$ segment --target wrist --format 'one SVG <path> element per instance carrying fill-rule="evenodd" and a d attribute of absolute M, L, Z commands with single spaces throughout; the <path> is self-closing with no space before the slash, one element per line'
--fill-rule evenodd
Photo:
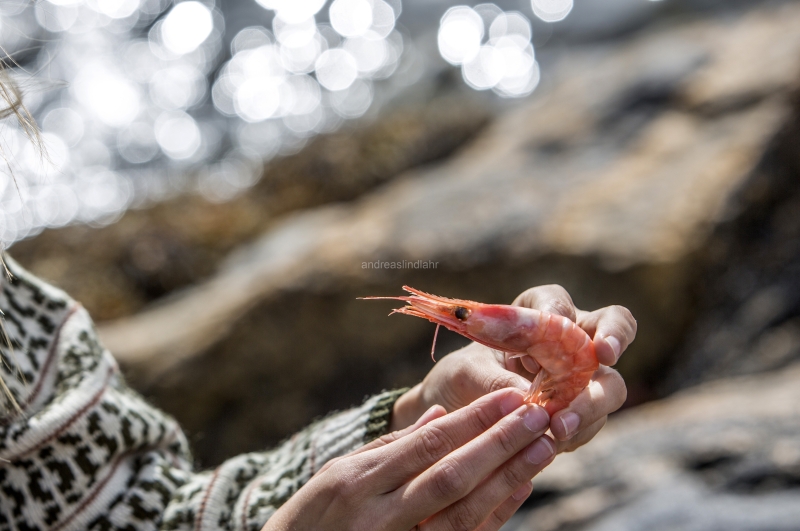
<path fill-rule="evenodd" d="M 424 406 L 421 402 L 421 384 L 417 384 L 407 392 L 400 396 L 396 401 L 393 407 L 392 416 L 389 431 L 391 432 L 406 428 L 414 423 L 423 413 Z"/>

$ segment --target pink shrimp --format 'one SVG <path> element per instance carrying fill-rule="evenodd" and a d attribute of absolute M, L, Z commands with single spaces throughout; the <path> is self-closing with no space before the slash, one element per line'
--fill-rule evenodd
<path fill-rule="evenodd" d="M 388 299 L 405 301 L 408 305 L 391 312 L 425 318 L 486 346 L 510 354 L 512 358 L 531 356 L 538 364 L 540 368 L 526 396 L 526 402 L 542 405 L 551 415 L 567 406 L 589 383 L 592 376 L 599 366 L 593 342 L 586 332 L 568 318 L 534 309 L 505 305 L 485 304 L 467 300 L 452 299 L 428 294 L 407 286 L 402 286 L 411 296 L 389 297 L 364 297 L 368 299 Z"/>

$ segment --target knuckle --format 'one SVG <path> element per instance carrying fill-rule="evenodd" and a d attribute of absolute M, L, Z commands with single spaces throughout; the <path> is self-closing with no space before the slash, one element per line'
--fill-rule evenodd
<path fill-rule="evenodd" d="M 575 313 L 573 307 L 567 302 L 563 300 L 559 299 L 552 299 L 548 301 L 546 310 L 552 313 L 574 319 Z"/>
<path fill-rule="evenodd" d="M 613 308 L 614 312 L 618 314 L 621 318 L 621 320 L 627 328 L 629 332 L 633 335 L 635 335 L 637 328 L 637 323 L 631 312 L 626 307 L 619 305 L 615 305 L 611 308 Z"/>
<path fill-rule="evenodd" d="M 508 466 L 502 470 L 502 476 L 503 480 L 510 488 L 515 489 L 530 479 L 521 468 L 513 466 Z"/>
<path fill-rule="evenodd" d="M 424 426 L 420 431 L 415 443 L 415 451 L 420 462 L 432 462 L 437 460 L 448 453 L 449 449 L 449 441 L 443 430 L 434 426 Z"/>
<path fill-rule="evenodd" d="M 489 413 L 486 408 L 481 405 L 474 405 L 469 418 L 474 427 L 482 433 L 490 428 L 494 423 L 492 417 Z"/>
<path fill-rule="evenodd" d="M 452 500 L 461 498 L 468 492 L 468 483 L 459 470 L 452 464 L 448 462 L 443 462 L 437 466 L 432 478 L 432 488 L 434 497 L 441 500 Z"/>
<path fill-rule="evenodd" d="M 555 284 L 542 286 L 542 300 L 546 301 L 545 310 L 570 318 L 574 321 L 576 318 L 576 310 L 570 295 L 564 287 Z"/>
<path fill-rule="evenodd" d="M 539 287 L 540 290 L 553 294 L 565 295 L 569 297 L 567 290 L 559 284 L 550 284 L 544 285 Z"/>
<path fill-rule="evenodd" d="M 482 519 L 473 505 L 466 501 L 453 507 L 448 516 L 449 527 L 454 531 L 472 531 L 482 523 Z"/>
<path fill-rule="evenodd" d="M 329 475 L 332 479 L 332 488 L 335 493 L 339 503 L 346 504 L 354 503 L 358 496 L 358 486 L 359 482 L 353 481 L 354 471 L 352 465 L 343 460 L 332 464 L 328 471 Z"/>
<path fill-rule="evenodd" d="M 495 374 L 488 377 L 486 385 L 484 387 L 489 390 L 487 394 L 499 390 L 508 388 L 513 386 L 512 380 L 510 376 L 506 374 Z"/>
<path fill-rule="evenodd" d="M 511 454 L 515 453 L 517 449 L 516 438 L 513 436 L 512 431 L 508 426 L 499 425 L 494 429 L 494 437 L 504 454 Z"/>
<path fill-rule="evenodd" d="M 327 466 L 330 473 L 332 477 L 336 478 L 337 483 L 341 478 L 345 476 L 345 472 L 348 472 L 349 467 L 343 458 L 337 458 L 328 462 L 325 466 Z"/>
<path fill-rule="evenodd" d="M 332 468 L 344 458 L 342 457 L 337 457 L 330 460 L 326 463 L 315 473 L 320 474 L 321 474 L 326 472 Z"/>
<path fill-rule="evenodd" d="M 514 304 L 529 307 L 539 306 L 540 309 L 558 313 L 565 316 L 575 316 L 575 311 L 574 304 L 567 290 L 559 284 L 549 284 L 530 288 L 521 294 L 515 299 Z"/>
<path fill-rule="evenodd" d="M 376 448 L 384 446 L 396 441 L 399 437 L 399 430 L 382 436 L 370 443 L 370 448 Z"/>

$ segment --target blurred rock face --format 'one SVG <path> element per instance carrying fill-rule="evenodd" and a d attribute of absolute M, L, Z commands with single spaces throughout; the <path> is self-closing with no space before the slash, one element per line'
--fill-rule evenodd
<path fill-rule="evenodd" d="M 13 254 L 32 271 L 65 289 L 88 309 L 97 322 L 133 314 L 148 303 L 186 286 L 199 282 L 216 272 L 220 261 L 234 248 L 253 239 L 271 226 L 278 217 L 292 211 L 332 202 L 349 200 L 387 181 L 406 169 L 435 161 L 448 156 L 484 126 L 489 119 L 489 112 L 468 96 L 452 94 L 413 106 L 406 105 L 387 112 L 376 122 L 315 138 L 301 153 L 272 161 L 264 168 L 261 180 L 245 194 L 225 203 L 212 203 L 198 195 L 178 197 L 145 210 L 129 211 L 116 224 L 100 229 L 80 225 L 47 231 L 34 239 L 16 243 Z"/>
<path fill-rule="evenodd" d="M 797 177 L 800 173 L 800 112 L 794 116 L 769 148 L 753 178 L 734 196 L 731 205 L 731 219 L 719 225 L 700 258 L 703 273 L 698 279 L 696 288 L 698 313 L 669 377 L 662 384 L 665 392 L 721 377 L 781 369 L 800 358 L 800 182 Z M 797 108 L 800 101 L 794 93 Z"/>
<path fill-rule="evenodd" d="M 533 493 L 526 506 L 502 531 L 602 531 L 659 531 L 674 530 L 719 531 L 795 530 L 800 520 L 800 412 L 797 406 L 800 401 L 800 364 L 781 373 L 738 379 L 707 385 L 653 404 L 648 404 L 616 416 L 591 443 L 572 454 L 563 454 L 535 480 Z"/>
<path fill-rule="evenodd" d="M 356 296 L 397 294 L 404 283 L 438 294 L 491 302 L 508 302 L 529 286 L 556 282 L 565 286 L 582 309 L 622 303 L 639 319 L 639 337 L 620 363 L 634 403 L 653 398 L 656 385 L 680 386 L 719 375 L 703 354 L 728 352 L 727 343 L 741 346 L 727 366 L 737 373 L 776 367 L 792 358 L 792 339 L 791 328 L 777 330 L 775 323 L 791 324 L 798 311 L 773 280 L 794 259 L 792 201 L 797 189 L 797 154 L 791 130 L 798 117 L 794 94 L 800 80 L 800 7 L 788 5 L 750 13 L 698 20 L 548 57 L 550 77 L 532 98 L 506 113 L 445 161 L 420 168 L 418 164 L 439 158 L 479 128 L 486 116 L 470 107 L 425 107 L 418 115 L 429 133 L 396 138 L 399 120 L 342 136 L 276 164 L 253 193 L 225 206 L 179 200 L 128 216 L 106 232 L 75 228 L 75 243 L 65 249 L 54 234 L 14 248 L 16 257 L 42 275 L 55 279 L 79 297 L 96 292 L 100 301 L 113 286 L 134 286 L 110 303 L 105 317 L 125 315 L 168 292 L 172 296 L 134 316 L 103 324 L 101 333 L 136 385 L 193 433 L 200 461 L 209 465 L 237 452 L 265 447 L 333 408 L 345 407 L 382 388 L 413 384 L 428 370 L 432 324 L 401 317 L 386 318 L 390 304 L 355 300 Z M 106 276 L 56 275 L 72 265 L 76 248 L 90 261 L 115 265 Z M 432 269 L 395 269 L 371 264 L 403 261 L 436 263 Z M 762 350 L 781 361 L 752 364 L 753 345 L 768 340 Z M 740 311 L 750 327 L 741 339 L 728 317 Z M 444 335 L 439 352 L 464 344 L 459 338 Z M 739 279 L 761 275 L 745 292 L 738 292 Z M 437 156 L 416 156 L 437 145 L 452 146 Z M 732 331 L 720 340 L 711 340 L 723 321 Z M 769 247 L 757 234 L 773 230 Z M 390 155 L 399 146 L 408 146 L 402 157 Z M 171 293 L 202 278 L 200 285 Z M 749 266 L 730 265 L 741 257 Z"/>

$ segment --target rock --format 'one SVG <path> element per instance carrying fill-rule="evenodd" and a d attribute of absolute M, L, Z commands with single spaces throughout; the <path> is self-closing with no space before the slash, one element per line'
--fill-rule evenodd
<path fill-rule="evenodd" d="M 696 283 L 697 313 L 680 353 L 663 387 L 667 392 L 717 378 L 778 369 L 800 359 L 800 214 L 800 152 L 800 115 L 796 115 L 763 158 L 759 171 L 732 199 L 730 219 L 718 226 L 698 260 L 702 272 Z"/>
<path fill-rule="evenodd" d="M 484 126 L 491 116 L 486 106 L 474 104 L 475 98 L 458 93 L 448 93 L 398 105 L 380 115 L 377 121 L 350 125 L 337 132 L 316 138 L 297 154 L 275 159 L 265 165 L 260 182 L 229 202 L 213 202 L 198 194 L 177 197 L 146 209 L 128 211 L 118 222 L 106 227 L 74 226 L 46 231 L 36 238 L 16 243 L 13 254 L 32 271 L 65 289 L 84 304 L 97 321 L 132 315 L 146 304 L 212 275 L 229 251 L 257 237 L 282 215 L 295 210 L 352 199 L 409 168 L 433 162 L 449 155 Z"/>
<path fill-rule="evenodd" d="M 639 337 L 618 366 L 629 384 L 631 404 L 652 398 L 691 323 L 703 317 L 695 304 L 717 224 L 744 215 L 751 206 L 746 191 L 769 173 L 796 175 L 796 154 L 785 131 L 798 119 L 794 92 L 800 79 L 800 5 L 788 5 L 663 27 L 629 40 L 567 50 L 541 59 L 547 77 L 535 95 L 500 118 L 457 154 L 441 164 L 413 170 L 351 203 L 332 205 L 296 213 L 273 224 L 268 233 L 232 254 L 214 277 L 134 316 L 101 326 L 101 335 L 126 368 L 133 383 L 197 435 L 198 454 L 206 464 L 274 442 L 332 408 L 345 407 L 382 388 L 413 384 L 427 371 L 432 325 L 415 319 L 385 316 L 389 304 L 354 300 L 361 295 L 397 294 L 404 283 L 435 293 L 492 302 L 507 302 L 528 286 L 552 282 L 566 286 L 582 309 L 622 303 L 639 319 Z M 428 269 L 373 267 L 402 261 L 431 265 Z M 445 335 L 440 352 L 464 343 Z M 744 72 L 757 72 L 757 83 Z"/>
<path fill-rule="evenodd" d="M 592 442 L 572 453 L 558 456 L 552 465 L 534 479 L 534 491 L 521 512 L 502 531 L 644 531 L 679 530 L 688 531 L 719 531 L 796 530 L 800 521 L 800 405 L 800 365 L 796 364 L 779 372 L 722 381 L 702 386 L 616 415 Z"/>

